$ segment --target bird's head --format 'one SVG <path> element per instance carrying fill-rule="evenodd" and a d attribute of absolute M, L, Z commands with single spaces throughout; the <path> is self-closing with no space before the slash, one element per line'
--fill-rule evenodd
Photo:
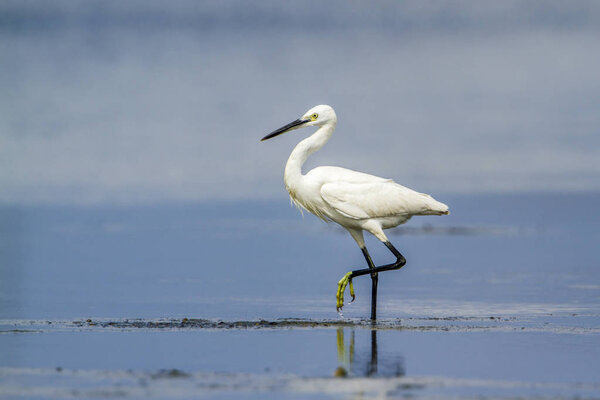
<path fill-rule="evenodd" d="M 336 124 L 337 118 L 334 109 L 328 105 L 319 105 L 310 109 L 298 119 L 272 132 L 261 139 L 263 141 L 274 137 L 286 132 L 303 127 L 312 126 L 322 126 L 326 124 Z"/>

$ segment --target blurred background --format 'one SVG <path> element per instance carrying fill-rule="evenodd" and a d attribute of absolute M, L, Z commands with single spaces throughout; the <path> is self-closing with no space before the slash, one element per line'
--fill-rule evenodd
<path fill-rule="evenodd" d="M 0 202 L 7 204 L 126 204 L 234 199 L 283 199 L 282 170 L 292 146 L 309 132 L 300 131 L 263 144 L 258 139 L 317 104 L 330 104 L 337 110 L 339 125 L 331 143 L 309 161 L 308 167 L 326 164 L 344 166 L 392 178 L 420 191 L 443 193 L 563 191 L 600 190 L 600 78 L 600 46 L 600 4 L 595 1 L 407 1 L 358 2 L 200 1 L 5 1 L 0 2 Z"/>
<path fill-rule="evenodd" d="M 261 144 L 260 138 L 318 104 L 330 104 L 337 110 L 339 125 L 330 143 L 308 161 L 307 166 L 338 165 L 387 177 L 450 204 L 451 217 L 415 219 L 391 235 L 414 267 L 386 276 L 388 300 L 416 298 L 502 301 L 536 293 L 536 300 L 556 301 L 547 295 L 558 286 L 568 301 L 598 295 L 598 275 L 592 249 L 598 238 L 596 209 L 600 187 L 600 47 L 600 3 L 596 1 L 380 1 L 294 1 L 43 1 L 3 0 L 0 11 L 0 316 L 15 318 L 103 316 L 148 317 L 201 315 L 217 317 L 300 316 L 334 316 L 333 298 L 336 281 L 349 269 L 363 266 L 362 255 L 347 233 L 291 209 L 282 181 L 284 164 L 295 143 L 310 133 L 303 129 Z M 386 249 L 370 240 L 373 256 L 382 263 L 390 258 Z M 367 294 L 355 309 L 358 317 L 369 308 Z M 407 309 L 382 309 L 383 315 L 395 316 Z M 304 299 L 302 305 L 284 302 L 294 297 Z M 568 284 L 576 284 L 577 294 L 569 295 Z M 361 284 L 362 295 L 369 291 L 366 278 Z"/>

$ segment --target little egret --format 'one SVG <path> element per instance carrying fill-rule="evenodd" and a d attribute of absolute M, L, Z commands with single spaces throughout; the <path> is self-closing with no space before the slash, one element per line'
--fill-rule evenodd
<path fill-rule="evenodd" d="M 376 320 L 378 272 L 400 269 L 407 262 L 401 253 L 390 243 L 383 230 L 398 226 L 416 215 L 449 215 L 448 206 L 435 200 L 429 195 L 417 192 L 396 183 L 392 180 L 334 166 L 320 166 L 302 175 L 302 166 L 310 155 L 325 145 L 332 135 L 337 123 L 337 118 L 334 109 L 327 105 L 319 105 L 310 109 L 298 119 L 272 132 L 261 139 L 263 141 L 298 128 L 314 126 L 320 127 L 316 132 L 296 145 L 287 162 L 284 174 L 284 182 L 293 203 L 307 210 L 326 222 L 336 222 L 347 230 L 361 249 L 369 268 L 347 272 L 338 283 L 336 298 L 338 312 L 343 308 L 345 287 L 349 284 L 353 302 L 355 298 L 352 279 L 358 276 L 370 274 L 372 283 L 371 319 Z M 365 245 L 363 234 L 365 229 L 386 245 L 396 258 L 395 263 L 379 266 L 375 266 Z"/>

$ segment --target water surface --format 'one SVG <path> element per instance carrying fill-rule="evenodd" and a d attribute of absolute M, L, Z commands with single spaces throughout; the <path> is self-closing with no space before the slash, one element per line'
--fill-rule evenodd
<path fill-rule="evenodd" d="M 349 269 L 362 266 L 361 254 L 349 235 L 310 216 L 303 218 L 285 202 L 255 202 L 212 204 L 170 204 L 148 207 L 4 207 L 1 212 L 2 239 L 0 333 L 0 393 L 7 396 L 70 398 L 75 393 L 93 397 L 145 397 L 244 396 L 249 398 L 350 397 L 362 392 L 368 397 L 511 397 L 526 396 L 575 398 L 599 397 L 600 277 L 594 247 L 599 238 L 598 217 L 583 212 L 563 213 L 568 204 L 597 204 L 598 194 L 548 195 L 444 196 L 453 209 L 449 217 L 416 218 L 389 236 L 409 261 L 401 271 L 380 274 L 380 323 L 374 326 L 365 319 L 369 314 L 369 278 L 356 280 L 357 301 L 344 307 L 343 318 L 335 312 L 335 282 Z M 371 239 L 368 243 L 377 264 L 391 259 L 384 246 Z"/>

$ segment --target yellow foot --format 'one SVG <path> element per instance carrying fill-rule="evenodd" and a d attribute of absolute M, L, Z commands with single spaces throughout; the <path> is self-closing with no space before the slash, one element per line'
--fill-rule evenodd
<path fill-rule="evenodd" d="M 355 295 L 352 280 L 350 277 L 353 272 L 347 272 L 338 283 L 338 287 L 336 295 L 336 308 L 338 312 L 343 308 L 344 302 L 344 292 L 347 285 L 349 284 L 350 288 L 350 294 L 352 297 L 352 303 L 355 299 Z"/>

